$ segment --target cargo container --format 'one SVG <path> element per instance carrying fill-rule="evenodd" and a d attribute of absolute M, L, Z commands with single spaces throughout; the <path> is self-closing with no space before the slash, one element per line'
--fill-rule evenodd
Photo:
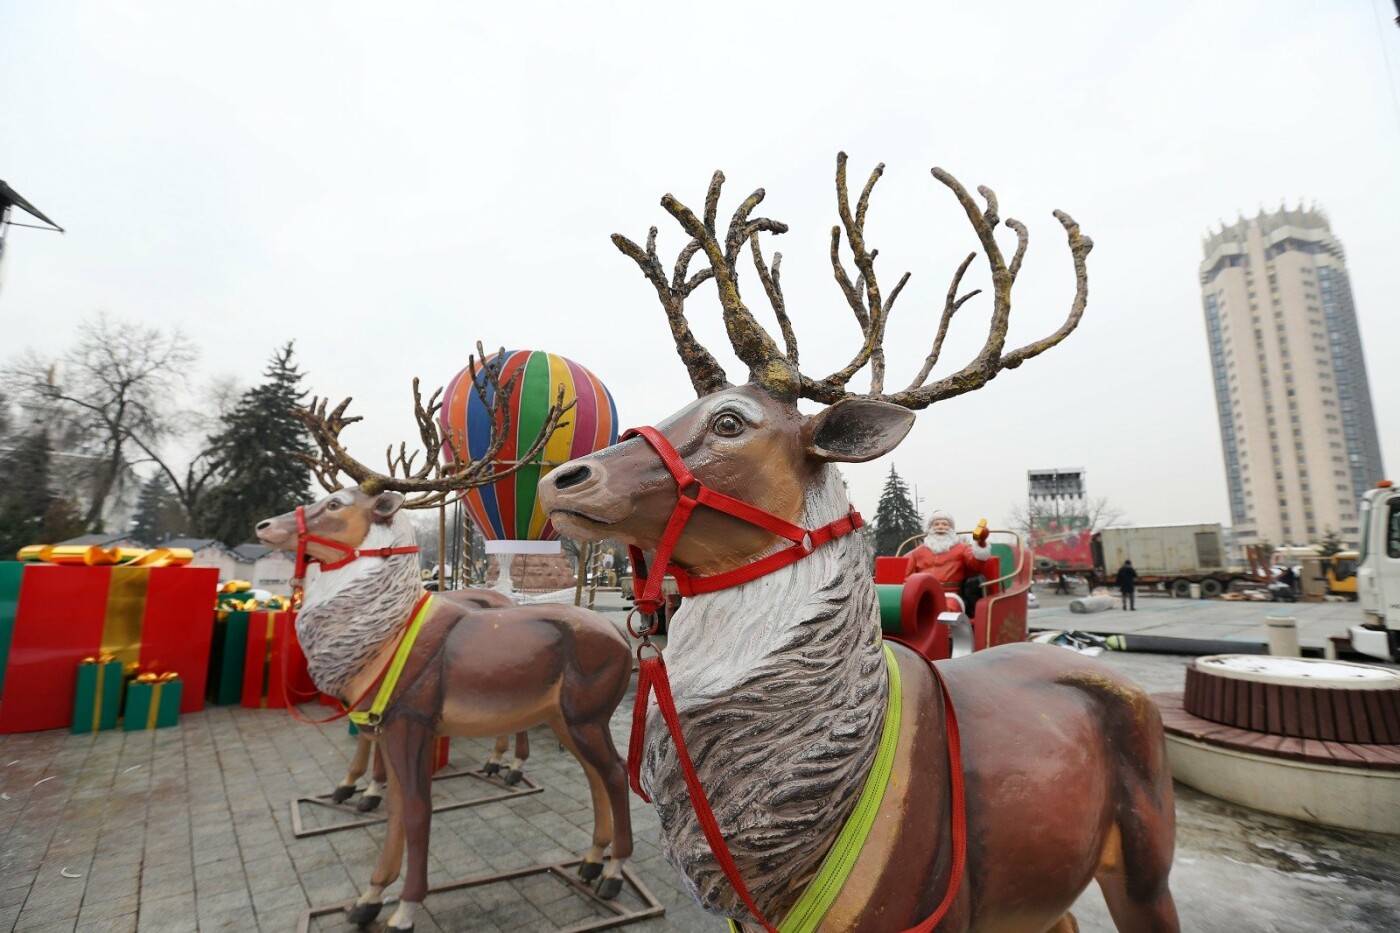
<path fill-rule="evenodd" d="M 1138 587 L 1161 586 L 1176 597 L 1192 596 L 1192 583 L 1200 586 L 1200 596 L 1217 597 L 1235 580 L 1249 578 L 1245 570 L 1227 565 L 1221 524 L 1215 523 L 1178 525 L 1107 528 L 1093 535 L 1091 546 L 1094 567 L 1088 571 L 1093 585 L 1113 585 L 1118 570 L 1126 559 L 1131 561 L 1137 573 Z"/>

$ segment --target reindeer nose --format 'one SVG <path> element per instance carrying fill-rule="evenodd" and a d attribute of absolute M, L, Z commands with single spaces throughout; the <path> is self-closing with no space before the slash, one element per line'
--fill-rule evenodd
<path fill-rule="evenodd" d="M 268 519 L 262 521 L 257 524 L 255 530 L 260 532 L 265 530 L 272 525 L 272 519 Z"/>
<path fill-rule="evenodd" d="M 591 476 L 591 469 L 586 465 L 580 464 L 565 470 L 557 471 L 553 474 L 554 483 L 557 489 L 564 489 L 581 484 Z"/>

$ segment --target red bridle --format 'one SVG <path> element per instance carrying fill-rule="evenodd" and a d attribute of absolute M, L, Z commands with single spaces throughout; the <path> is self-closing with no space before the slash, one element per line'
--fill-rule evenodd
<path fill-rule="evenodd" d="M 297 526 L 297 547 L 295 559 L 294 580 L 303 581 L 310 562 L 318 562 L 323 572 L 336 570 L 362 557 L 385 557 L 398 554 L 418 553 L 418 546 L 408 546 L 362 550 L 350 547 L 342 543 L 310 534 L 307 527 L 304 507 L 297 507 L 295 511 Z M 346 556 L 331 563 L 327 563 L 308 554 L 306 546 L 310 543 L 315 543 L 340 552 Z"/>
<path fill-rule="evenodd" d="M 655 552 L 654 565 L 661 570 L 647 577 L 642 552 L 634 546 L 628 546 L 634 569 L 633 585 L 635 606 L 643 613 L 655 613 L 662 605 L 661 589 L 663 577 L 668 573 L 674 577 L 680 595 L 687 596 L 717 591 L 748 582 L 790 565 L 812 554 L 816 548 L 863 526 L 863 519 L 852 507 L 847 515 L 820 528 L 805 529 L 747 503 L 706 487 L 690 470 L 670 442 L 654 427 L 637 427 L 626 431 L 619 440 L 642 437 L 655 451 L 677 484 L 678 500 Z M 762 528 L 792 542 L 792 546 L 732 570 L 708 576 L 693 576 L 669 561 L 671 555 L 694 510 L 702 505 Z M 686 491 L 693 487 L 697 490 L 692 497 Z"/>

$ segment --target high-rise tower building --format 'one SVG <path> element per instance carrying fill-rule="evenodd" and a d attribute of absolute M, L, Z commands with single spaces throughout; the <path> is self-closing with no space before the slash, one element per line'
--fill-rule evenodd
<path fill-rule="evenodd" d="M 1266 541 L 1275 545 L 1316 543 L 1331 530 L 1353 545 L 1359 538 L 1358 497 L 1383 475 L 1378 437 L 1344 254 L 1322 211 L 1298 207 L 1241 220 L 1206 236 L 1200 276 L 1235 540 L 1241 547 Z"/>

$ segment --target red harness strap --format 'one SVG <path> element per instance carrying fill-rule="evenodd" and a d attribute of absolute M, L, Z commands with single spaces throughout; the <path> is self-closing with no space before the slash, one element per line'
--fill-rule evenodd
<path fill-rule="evenodd" d="M 398 646 L 406 635 L 413 619 L 432 594 L 426 592 L 415 604 L 408 617 L 410 624 L 405 626 L 395 644 L 395 650 L 389 654 L 388 659 L 378 675 L 366 688 L 357 699 L 347 706 L 337 699 L 337 705 L 341 707 L 338 712 L 325 719 L 311 719 L 301 715 L 294 704 L 289 703 L 287 708 L 291 716 L 298 721 L 309 724 L 326 724 L 343 718 L 358 707 L 377 689 L 384 679 L 398 651 Z M 284 683 L 289 683 L 289 673 L 287 669 L 286 654 L 283 654 L 283 671 Z"/>
<path fill-rule="evenodd" d="M 667 573 L 675 577 L 679 594 L 687 596 L 717 591 L 748 582 L 790 565 L 810 555 L 816 548 L 863 526 L 863 520 L 853 507 L 847 515 L 820 528 L 805 529 L 742 501 L 708 488 L 696 478 L 667 439 L 652 427 L 639 427 L 625 431 L 620 440 L 641 437 L 655 450 L 677 484 L 678 501 L 655 553 L 653 573 L 646 576 L 646 563 L 639 548 L 628 546 L 635 572 L 633 580 L 634 603 L 641 612 L 652 613 L 660 609 L 662 580 Z M 693 511 L 703 505 L 769 531 L 792 542 L 792 546 L 751 563 L 722 573 L 703 577 L 693 576 L 670 562 L 670 557 Z M 697 490 L 694 496 L 686 494 L 692 486 Z"/>
<path fill-rule="evenodd" d="M 323 572 L 338 569 L 362 557 L 385 557 L 393 555 L 417 553 L 419 549 L 415 546 L 406 546 L 363 550 L 352 548 L 340 542 L 309 534 L 305 517 L 305 507 L 299 507 L 295 510 L 297 523 L 297 537 L 298 543 L 295 560 L 294 578 L 303 581 L 310 562 L 320 563 Z M 307 543 L 316 543 L 340 552 L 346 556 L 331 563 L 326 563 L 308 554 Z"/>
<path fill-rule="evenodd" d="M 620 438 L 641 437 L 652 446 L 677 483 L 678 501 L 655 553 L 655 564 L 661 571 L 645 576 L 645 562 L 639 548 L 628 546 L 634 568 L 634 601 L 639 611 L 650 614 L 661 608 L 661 581 L 668 571 L 674 576 L 681 595 L 713 592 L 756 579 L 807 557 L 819 546 L 862 527 L 863 521 L 853 507 L 847 516 L 816 530 L 803 529 L 754 506 L 705 487 L 692 473 L 669 441 L 651 426 L 628 429 Z M 758 908 L 741 877 L 700 782 L 684 740 L 665 664 L 659 652 L 646 636 L 638 650 L 639 672 L 628 751 L 628 770 L 631 789 L 646 802 L 652 802 L 640 785 L 640 766 L 649 699 L 653 693 L 675 746 L 694 812 L 718 864 L 748 910 L 768 933 L 777 933 Z M 692 577 L 670 562 L 670 556 L 695 507 L 702 505 L 729 514 L 790 540 L 794 545 L 740 568 L 705 577 Z M 904 933 L 931 933 L 944 918 L 956 898 L 966 864 L 966 819 L 959 731 L 953 701 L 936 667 L 930 665 L 943 699 L 948 736 L 952 822 L 952 863 L 948 887 L 942 902 L 927 919 Z M 651 646 L 657 655 L 642 659 L 644 648 Z M 690 487 L 697 489 L 693 497 L 686 493 Z"/>

